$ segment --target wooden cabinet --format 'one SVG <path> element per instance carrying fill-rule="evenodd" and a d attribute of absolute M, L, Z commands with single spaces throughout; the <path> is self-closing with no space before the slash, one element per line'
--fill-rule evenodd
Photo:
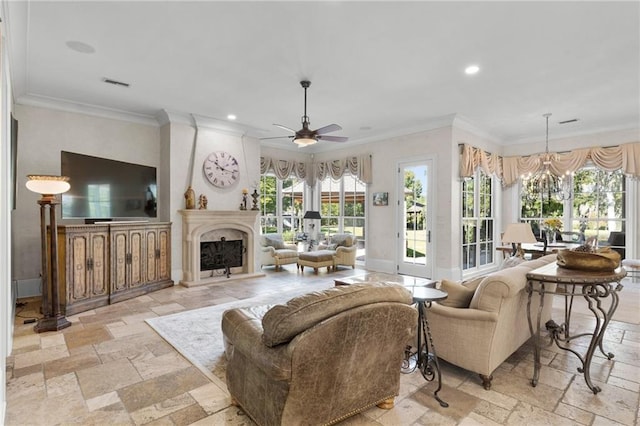
<path fill-rule="evenodd" d="M 105 226 L 87 226 L 65 227 L 58 227 L 59 266 L 60 286 L 59 292 L 62 304 L 66 307 L 66 314 L 70 315 L 108 304 L 109 294 L 109 229 Z"/>
<path fill-rule="evenodd" d="M 170 249 L 171 235 L 171 223 L 116 222 L 107 224 L 91 225 L 67 225 L 58 227 L 60 254 L 60 294 L 67 295 L 61 302 L 64 306 L 65 314 L 69 315 L 131 298 L 166 287 L 173 285 L 170 275 L 171 267 Z"/>

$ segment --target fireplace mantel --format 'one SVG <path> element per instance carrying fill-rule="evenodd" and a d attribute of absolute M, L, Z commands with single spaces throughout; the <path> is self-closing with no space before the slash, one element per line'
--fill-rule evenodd
<path fill-rule="evenodd" d="M 255 263 L 257 258 L 255 254 L 259 210 L 251 210 L 217 211 L 213 210 L 178 210 L 182 217 L 182 262 L 183 278 L 179 283 L 187 287 L 254 277 L 265 275 L 255 273 L 256 267 Z M 202 236 L 210 231 L 232 229 L 246 233 L 247 239 L 246 255 L 243 272 L 239 274 L 234 274 L 227 278 L 226 276 L 202 278 L 200 272 L 200 245 Z"/>

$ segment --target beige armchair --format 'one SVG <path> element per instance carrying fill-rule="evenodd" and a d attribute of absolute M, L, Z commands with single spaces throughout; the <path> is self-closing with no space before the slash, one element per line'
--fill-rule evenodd
<path fill-rule="evenodd" d="M 414 332 L 417 322 L 417 311 L 412 305 L 412 295 L 406 288 L 394 284 L 368 283 L 336 287 L 294 298 L 283 305 L 231 309 L 223 313 L 222 326 L 227 360 L 226 379 L 228 389 L 234 401 L 259 425 L 321 425 L 333 424 L 375 405 L 388 409 L 393 408 L 394 398 L 399 394 L 400 372 L 406 343 Z"/>
<path fill-rule="evenodd" d="M 485 389 L 491 389 L 492 372 L 531 337 L 528 321 L 527 310 L 526 274 L 532 270 L 556 261 L 556 255 L 552 254 L 537 259 L 524 262 L 516 266 L 498 271 L 484 277 L 470 294 L 471 300 L 468 307 L 444 306 L 445 301 L 440 304 L 434 303 L 428 313 L 429 323 L 433 339 L 437 348 L 438 357 L 465 369 L 478 373 L 482 379 Z M 541 320 L 542 325 L 551 317 L 552 295 L 548 294 L 545 299 Z M 540 297 L 536 295 L 532 298 L 531 311 L 537 313 Z M 456 289 L 455 294 L 452 290 L 450 295 L 456 300 L 460 292 Z"/>
<path fill-rule="evenodd" d="M 293 244 L 288 244 L 283 241 L 281 234 L 273 233 L 271 234 L 264 234 L 260 236 L 260 257 L 261 267 L 263 266 L 274 265 L 276 270 L 280 269 L 282 265 L 298 263 L 298 256 L 297 245 Z"/>
<path fill-rule="evenodd" d="M 318 250 L 330 250 L 335 252 L 334 257 L 334 268 L 340 265 L 345 266 L 350 266 L 355 270 L 355 265 L 357 249 L 357 241 L 355 236 L 351 234 L 340 233 L 338 234 L 333 234 L 325 244 L 321 244 L 318 246 Z"/>

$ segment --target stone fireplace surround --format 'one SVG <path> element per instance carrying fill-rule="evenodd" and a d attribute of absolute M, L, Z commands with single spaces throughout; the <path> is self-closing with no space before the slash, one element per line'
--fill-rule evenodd
<path fill-rule="evenodd" d="M 188 287 L 255 277 L 264 276 L 264 274 L 255 272 L 256 268 L 257 230 L 257 220 L 259 211 L 253 210 L 224 211 L 204 210 L 178 210 L 182 217 L 182 265 L 183 277 L 179 284 Z M 222 274 L 200 273 L 200 245 L 201 241 L 219 240 L 221 236 L 237 238 L 241 236 L 243 240 L 243 245 L 246 249 L 243 258 L 243 266 L 239 268 L 232 268 L 230 278 Z"/>

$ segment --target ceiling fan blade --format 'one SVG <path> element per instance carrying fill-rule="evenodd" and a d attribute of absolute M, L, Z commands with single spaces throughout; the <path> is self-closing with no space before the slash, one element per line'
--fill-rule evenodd
<path fill-rule="evenodd" d="M 342 130 L 342 127 L 336 124 L 331 124 L 326 126 L 325 126 L 315 130 L 316 134 L 320 135 L 340 130 Z"/>
<path fill-rule="evenodd" d="M 285 130 L 289 131 L 290 132 L 295 134 L 296 132 L 296 131 L 288 127 L 278 124 L 273 124 L 273 125 Z"/>
<path fill-rule="evenodd" d="M 274 137 L 258 138 L 261 140 L 278 139 L 290 139 L 294 137 L 292 136 L 276 136 L 278 137 Z"/>
<path fill-rule="evenodd" d="M 336 136 L 324 136 L 320 135 L 319 134 L 318 139 L 325 141 L 341 142 L 345 142 L 348 141 L 348 137 Z"/>

